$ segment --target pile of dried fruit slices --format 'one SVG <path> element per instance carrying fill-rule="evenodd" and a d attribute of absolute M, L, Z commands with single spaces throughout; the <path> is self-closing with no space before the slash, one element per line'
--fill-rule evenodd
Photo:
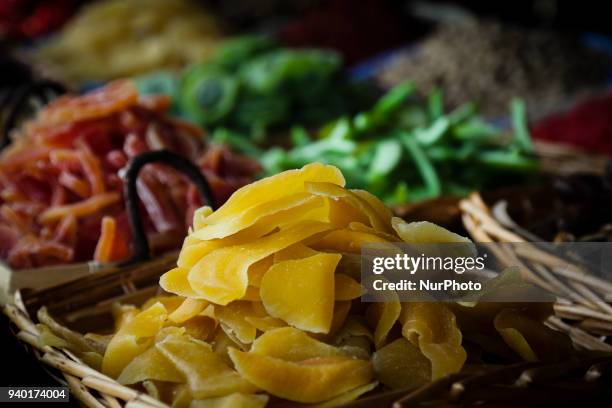
<path fill-rule="evenodd" d="M 222 146 L 211 147 L 204 144 L 202 131 L 191 125 L 166 115 L 169 102 L 168 97 L 139 95 L 134 85 L 128 81 L 118 81 L 81 96 L 66 96 L 59 98 L 43 109 L 35 120 L 28 122 L 13 135 L 14 143 L 0 154 L 0 257 L 16 269 L 92 260 L 113 261 L 127 258 L 132 251 L 130 233 L 124 203 L 122 173 L 130 159 L 146 151 L 166 149 L 176 153 L 197 164 L 209 181 L 218 202 L 223 202 L 234 190 L 250 181 L 259 168 L 253 160 L 238 156 Z M 140 174 L 138 186 L 147 231 L 153 247 L 164 249 L 179 247 L 194 210 L 203 204 L 195 189 L 184 176 L 168 166 L 153 164 L 145 167 Z"/>
<path fill-rule="evenodd" d="M 192 231 L 186 238 L 175 269 L 163 275 L 159 284 L 168 294 L 154 297 L 141 306 L 115 305 L 115 333 L 108 337 L 90 334 L 85 337 L 70 331 L 70 335 L 84 340 L 79 348 L 51 323 L 48 327 L 49 344 L 63 344 L 120 383 L 146 388 L 149 393 L 176 407 L 220 404 L 261 407 L 274 399 L 336 407 L 376 388 L 413 388 L 462 369 L 467 357 L 464 341 L 470 341 L 473 349 L 509 355 L 516 360 L 565 358 L 571 351 L 569 339 L 541 324 L 552 308 L 547 304 L 477 304 L 463 305 L 434 302 L 401 302 L 393 297 L 382 303 L 361 303 L 359 250 L 366 243 L 470 242 L 467 239 L 428 222 L 407 223 L 393 215 L 377 198 L 364 191 L 344 189 L 344 176 L 335 167 L 314 163 L 300 169 L 287 171 L 240 188 L 217 212 L 203 206 L 194 215 Z M 51 321 L 44 310 L 38 316 L 42 323 Z"/>

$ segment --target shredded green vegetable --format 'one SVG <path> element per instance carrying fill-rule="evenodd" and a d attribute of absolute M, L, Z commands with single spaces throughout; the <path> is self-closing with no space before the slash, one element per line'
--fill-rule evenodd
<path fill-rule="evenodd" d="M 359 113 L 352 117 L 345 116 L 327 124 L 310 137 L 303 128 L 293 128 L 291 132 L 292 147 L 286 150 L 278 148 L 266 151 L 260 157 L 268 174 L 299 167 L 311 161 L 318 161 L 336 165 L 345 173 L 348 187 L 365 189 L 374 193 L 390 204 L 433 198 L 443 194 L 464 195 L 474 190 L 528 179 L 539 169 L 527 127 L 524 104 L 518 99 L 511 103 L 511 116 L 514 129 L 511 136 L 477 116 L 475 104 L 469 103 L 445 113 L 441 90 L 436 90 L 421 102 L 413 95 L 414 87 L 411 83 L 404 83 L 389 91 L 370 110 Z"/>
<path fill-rule="evenodd" d="M 434 197 L 440 195 L 442 191 L 440 182 L 435 168 L 432 164 L 430 160 L 421 147 L 418 142 L 410 133 L 402 133 L 400 137 L 404 145 L 411 156 L 417 169 L 421 176 L 425 185 L 425 189 L 427 197 Z"/>
<path fill-rule="evenodd" d="M 390 204 L 433 198 L 443 194 L 464 195 L 474 190 L 527 180 L 534 175 L 538 167 L 527 125 L 525 104 L 517 98 L 510 103 L 511 132 L 505 132 L 479 117 L 475 103 L 467 103 L 449 112 L 445 110 L 442 90 L 436 89 L 425 98 L 417 98 L 412 82 L 402 83 L 387 92 L 367 110 L 351 115 L 347 114 L 347 98 L 335 84 L 340 67 L 336 54 L 314 50 L 290 50 L 281 48 L 271 40 L 258 37 L 248 37 L 227 43 L 212 62 L 191 67 L 178 79 L 162 75 L 152 76 L 138 82 L 141 89 L 155 91 L 161 89 L 173 95 L 176 109 L 179 113 L 200 123 L 210 130 L 213 142 L 224 143 L 259 160 L 264 166 L 264 176 L 316 161 L 332 164 L 340 168 L 346 176 L 347 187 L 365 189 L 377 195 Z M 288 138 L 279 142 L 282 147 L 263 148 L 275 143 L 268 138 L 272 126 L 289 129 Z M 316 133 L 310 130 L 325 123 Z"/>
<path fill-rule="evenodd" d="M 136 78 L 138 86 L 142 93 L 156 93 L 160 91 L 172 97 L 174 112 L 212 132 L 219 128 L 223 128 L 238 132 L 245 138 L 259 145 L 270 145 L 269 136 L 295 125 L 317 127 L 347 112 L 353 112 L 371 104 L 370 88 L 363 83 L 352 83 L 345 79 L 341 58 L 332 51 L 320 49 L 294 49 L 282 47 L 277 41 L 267 37 L 254 35 L 236 38 L 223 43 L 212 58 L 204 63 L 193 65 L 178 75 L 167 73 L 157 73 Z M 385 111 L 392 108 L 395 99 L 403 99 L 401 94 L 382 102 L 378 110 Z"/>
<path fill-rule="evenodd" d="M 511 114 L 512 122 L 515 132 L 515 137 L 516 143 L 523 152 L 533 152 L 533 147 L 529 133 L 526 118 L 526 108 L 524 102 L 518 99 L 514 99 L 511 104 Z"/>

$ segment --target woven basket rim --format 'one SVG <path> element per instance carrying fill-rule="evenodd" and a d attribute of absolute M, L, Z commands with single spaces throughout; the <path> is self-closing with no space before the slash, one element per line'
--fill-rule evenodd
<path fill-rule="evenodd" d="M 505 225 L 496 217 L 492 208 L 484 201 L 479 193 L 476 192 L 459 201 L 459 206 L 463 225 L 473 239 L 479 242 L 492 242 L 525 243 L 521 254 L 508 256 L 514 257 L 513 261 L 521 264 L 525 277 L 533 283 L 556 295 L 558 300 L 554 305 L 555 315 L 548 319 L 547 323 L 551 327 L 568 334 L 577 345 L 586 349 L 607 352 L 612 352 L 612 346 L 601 336 L 596 335 L 583 327 L 582 322 L 598 323 L 612 330 L 612 308 L 607 297 L 612 294 L 612 283 L 595 276 L 587 275 L 578 269 L 568 268 L 561 269 L 555 266 L 566 264 L 563 260 L 543 250 L 534 244 L 533 237 L 519 227 L 512 228 L 510 224 Z M 567 286 L 560 282 L 567 281 Z M 568 320 L 576 324 L 571 324 Z"/>
<path fill-rule="evenodd" d="M 68 387 L 71 393 L 85 406 L 92 408 L 102 408 L 107 407 L 118 408 L 125 407 L 170 408 L 168 405 L 143 392 L 120 384 L 115 380 L 90 367 L 67 349 L 40 345 L 38 338 L 40 333 L 27 311 L 21 292 L 17 291 L 13 298 L 13 302 L 5 305 L 3 311 L 18 331 L 15 335 L 35 356 L 46 368 L 47 372 L 60 383 Z M 575 359 L 560 363 L 543 363 L 525 362 L 502 366 L 486 366 L 447 376 L 416 389 L 403 389 L 384 391 L 369 395 L 348 403 L 346 407 L 392 406 L 397 408 L 413 406 L 432 397 L 436 393 L 457 402 L 471 389 L 495 384 L 498 379 L 513 376 L 517 379 L 513 385 L 523 390 L 531 384 L 552 377 L 580 369 L 585 372 L 583 382 L 597 381 L 612 364 L 612 357 L 608 354 Z"/>

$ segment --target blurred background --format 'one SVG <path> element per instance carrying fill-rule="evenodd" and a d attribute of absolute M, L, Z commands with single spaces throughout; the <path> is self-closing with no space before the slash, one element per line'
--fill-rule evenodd
<path fill-rule="evenodd" d="M 252 1 L 156 0 L 105 1 L 71 0 L 45 1 L 27 0 L 3 0 L 0 4 L 0 47 L 3 57 L 3 86 L 8 87 L 37 78 L 53 79 L 73 91 L 84 91 L 118 78 L 130 77 L 141 79 L 141 90 L 182 93 L 174 81 L 185 82 L 185 70 L 214 61 L 218 52 L 230 39 L 263 36 L 275 44 L 241 44 L 228 52 L 241 64 L 269 49 L 318 49 L 332 52 L 333 63 L 328 58 L 328 69 L 352 82 L 365 81 L 380 93 L 406 80 L 411 80 L 422 95 L 438 88 L 443 89 L 445 106 L 452 109 L 466 102 L 478 103 L 480 114 L 502 121 L 512 97 L 520 97 L 526 104 L 534 137 L 543 140 L 555 139 L 596 151 L 612 152 L 604 119 L 591 125 L 591 136 L 578 136 L 575 128 L 559 130 L 561 120 L 550 116 L 576 106 L 578 102 L 589 101 L 589 107 L 573 113 L 584 116 L 586 110 L 601 110 L 609 103 L 604 92 L 610 80 L 610 59 L 612 43 L 604 6 L 594 2 L 584 3 L 540 0 L 496 4 L 488 2 L 337 0 Z M 329 110 L 327 116 L 313 109 L 308 120 L 278 112 L 286 107 L 277 101 L 275 108 L 255 103 L 254 110 L 260 109 L 275 117 L 260 121 L 260 127 L 273 127 L 280 123 L 319 125 L 332 117 L 366 108 L 370 101 L 361 93 L 357 102 L 349 104 L 334 95 L 335 102 L 319 110 Z M 208 119 L 207 130 L 214 131 L 217 127 L 236 128 L 225 121 Z M 175 113 L 193 119 L 185 107 L 175 104 Z"/>

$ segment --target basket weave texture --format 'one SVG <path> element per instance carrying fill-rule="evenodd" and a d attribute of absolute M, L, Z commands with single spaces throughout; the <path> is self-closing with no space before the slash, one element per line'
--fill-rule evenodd
<path fill-rule="evenodd" d="M 85 406 L 95 408 L 112 407 L 167 407 L 167 405 L 144 393 L 120 384 L 113 379 L 88 366 L 69 350 L 40 345 L 39 337 L 40 333 L 32 317 L 43 304 L 55 316 L 72 327 L 92 330 L 108 328 L 111 307 L 114 302 L 131 303 L 141 303 L 155 294 L 159 290 L 158 281 L 160 274 L 170 269 L 177 259 L 173 256 L 167 256 L 132 267 L 127 267 L 106 272 L 100 272 L 57 287 L 38 291 L 15 291 L 12 303 L 6 304 L 3 310 L 12 323 L 15 335 L 49 370 L 49 374 L 69 388 L 72 394 Z"/>
<path fill-rule="evenodd" d="M 595 276 L 547 251 L 536 243 L 536 238 L 506 217 L 505 202 L 501 201 L 491 208 L 486 204 L 478 193 L 474 193 L 459 202 L 463 225 L 476 242 L 500 242 L 525 243 L 517 253 L 513 253 L 501 246 L 500 250 L 510 264 L 519 265 L 523 273 L 528 280 L 555 295 L 557 299 L 554 305 L 555 315 L 549 318 L 547 324 L 553 328 L 567 333 L 578 346 L 587 350 L 612 352 L 612 304 L 612 283 Z"/>

